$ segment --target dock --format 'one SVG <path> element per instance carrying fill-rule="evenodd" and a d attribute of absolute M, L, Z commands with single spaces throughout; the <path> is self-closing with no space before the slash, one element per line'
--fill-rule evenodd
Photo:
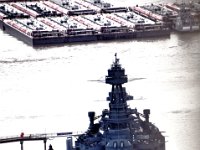
<path fill-rule="evenodd" d="M 21 146 L 21 150 L 25 150 L 24 149 L 23 143 L 27 141 L 43 141 L 44 145 L 44 150 L 46 150 L 46 144 L 47 140 L 54 138 L 63 137 L 68 137 L 72 135 L 72 132 L 67 132 L 51 133 L 35 134 L 30 134 L 26 135 L 22 132 L 20 135 L 5 137 L 0 137 L 0 144 L 11 143 L 15 142 L 19 142 Z"/>

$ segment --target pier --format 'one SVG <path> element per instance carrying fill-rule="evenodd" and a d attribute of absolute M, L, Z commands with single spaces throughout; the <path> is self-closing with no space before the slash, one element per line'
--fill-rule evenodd
<path fill-rule="evenodd" d="M 43 141 L 44 145 L 44 150 L 47 150 L 46 147 L 47 140 L 54 138 L 63 137 L 68 137 L 72 135 L 72 132 L 66 132 L 52 133 L 36 134 L 29 134 L 25 135 L 23 132 L 19 135 L 6 137 L 0 137 L 0 144 L 11 143 L 15 142 L 19 142 L 21 146 L 21 150 L 25 150 L 24 149 L 23 143 L 27 141 Z"/>

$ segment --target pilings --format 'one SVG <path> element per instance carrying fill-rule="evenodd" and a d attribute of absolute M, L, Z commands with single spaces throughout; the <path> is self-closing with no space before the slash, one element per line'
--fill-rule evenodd
<path fill-rule="evenodd" d="M 47 150 L 47 139 L 45 139 L 43 140 L 44 144 L 44 150 Z M 22 150 L 24 150 L 24 144 L 23 146 L 24 142 L 23 140 L 20 141 L 21 149 Z"/>
<path fill-rule="evenodd" d="M 41 136 L 34 136 L 28 135 L 30 136 L 24 136 L 23 134 L 19 135 L 21 136 L 11 137 L 0 138 L 0 144 L 6 143 L 19 142 L 20 144 L 21 150 L 24 150 L 24 142 L 27 141 L 43 141 L 44 143 L 44 150 L 48 150 L 46 149 L 46 145 L 48 138 L 49 137 Z"/>
<path fill-rule="evenodd" d="M 60 137 L 71 137 L 72 133 L 73 132 L 65 132 L 51 133 L 35 134 L 24 134 L 23 131 L 20 135 L 5 137 L 0 137 L 0 144 L 8 143 L 19 142 L 20 144 L 21 150 L 24 150 L 24 142 L 27 141 L 43 141 L 44 145 L 44 150 L 47 150 L 47 140 L 50 139 Z"/>
<path fill-rule="evenodd" d="M 44 150 L 46 150 L 46 144 L 47 140 L 45 140 L 47 139 L 43 140 L 44 144 Z"/>
<path fill-rule="evenodd" d="M 24 141 L 22 140 L 20 140 L 20 142 L 21 150 L 24 150 L 24 144 L 23 146 Z M 45 139 L 43 140 L 44 144 L 44 150 L 48 150 L 46 148 L 47 139 Z"/>
<path fill-rule="evenodd" d="M 20 141 L 21 149 L 22 150 L 23 150 L 23 141 Z"/>

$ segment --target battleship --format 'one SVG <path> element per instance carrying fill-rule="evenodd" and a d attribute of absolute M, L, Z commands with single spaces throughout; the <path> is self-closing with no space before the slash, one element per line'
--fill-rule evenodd
<path fill-rule="evenodd" d="M 20 142 L 21 146 L 21 150 L 23 150 L 23 142 L 27 141 L 44 140 L 44 150 L 46 150 L 46 141 L 53 138 L 60 137 L 66 137 L 66 149 L 69 150 L 127 150 L 165 150 L 165 137 L 159 129 L 154 124 L 150 122 L 150 109 L 144 109 L 142 114 L 136 109 L 138 108 L 133 109 L 128 106 L 127 101 L 135 99 L 132 96 L 127 94 L 126 88 L 121 85 L 128 82 L 128 78 L 125 73 L 125 69 L 121 67 L 116 53 L 115 55 L 115 59 L 109 70 L 108 68 L 108 74 L 105 78 L 105 83 L 112 85 L 111 89 L 106 100 L 109 101 L 109 108 L 103 110 L 101 115 L 96 116 L 95 112 L 91 111 L 88 112 L 89 122 L 89 126 L 87 130 L 79 134 L 75 134 L 72 132 L 61 132 L 54 134 L 32 134 L 26 135 L 22 133 L 18 136 L 12 137 L 0 138 L 0 144 L 5 143 L 16 142 Z M 50 145 L 48 150 L 52 150 L 52 145 Z M 143 78 L 135 78 L 136 81 Z"/>
<path fill-rule="evenodd" d="M 95 116 L 95 112 L 88 112 L 89 119 L 90 121 L 89 126 L 86 132 L 78 136 L 74 147 L 72 145 L 72 138 L 69 137 L 67 140 L 68 150 L 112 150 L 116 149 L 125 150 L 165 150 L 165 138 L 159 130 L 154 124 L 149 121 L 150 109 L 144 109 L 142 113 L 138 112 L 136 108 L 132 109 L 128 107 L 127 102 L 129 100 L 133 100 L 133 96 L 131 96 L 126 93 L 126 89 L 121 85 L 128 82 L 128 78 L 125 74 L 125 69 L 121 67 L 121 64 L 120 64 L 116 54 L 115 55 L 115 60 L 108 71 L 108 74 L 105 78 L 105 83 L 111 85 L 112 87 L 108 97 L 107 96 L 107 101 L 109 101 L 109 109 L 103 109 L 101 116 Z M 95 121 L 97 118 L 100 119 L 96 124 Z"/>

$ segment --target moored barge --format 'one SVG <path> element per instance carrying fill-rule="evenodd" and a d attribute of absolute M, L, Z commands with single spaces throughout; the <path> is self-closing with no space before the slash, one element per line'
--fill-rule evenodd
<path fill-rule="evenodd" d="M 129 39 L 150 37 L 169 36 L 170 34 L 170 28 L 175 27 L 172 23 L 180 13 L 164 5 L 134 6 L 128 7 L 116 7 L 108 3 L 98 0 L 70 0 L 59 2 L 61 1 L 44 1 L 41 0 L 37 1 L 20 1 L 0 2 L 0 29 L 33 46 L 48 44 L 54 44 L 93 41 L 123 39 Z M 199 5 L 195 5 L 196 8 Z"/>

